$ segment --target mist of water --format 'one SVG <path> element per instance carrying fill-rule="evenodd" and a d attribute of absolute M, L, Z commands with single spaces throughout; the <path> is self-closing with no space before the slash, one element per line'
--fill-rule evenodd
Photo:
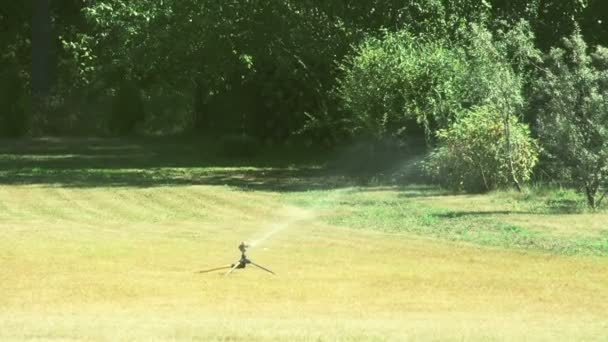
<path fill-rule="evenodd" d="M 310 211 L 296 208 L 286 208 L 281 211 L 280 216 L 283 218 L 278 222 L 271 223 L 257 235 L 252 238 L 249 242 L 250 247 L 253 248 L 258 247 L 277 234 L 294 227 L 295 224 L 314 219 L 317 215 L 314 211 Z"/>
<path fill-rule="evenodd" d="M 368 161 L 365 156 L 365 153 L 370 153 L 368 144 L 364 144 L 359 146 L 353 146 L 352 151 L 344 153 L 341 157 L 337 157 L 333 164 L 338 165 L 342 164 L 354 166 L 360 168 L 362 161 L 367 165 L 371 164 L 376 168 L 375 173 L 381 175 L 394 175 L 404 179 L 417 180 L 420 178 L 420 163 L 423 158 L 424 154 L 402 155 L 396 155 L 393 153 L 384 153 L 387 155 L 376 156 Z M 299 226 L 302 222 L 311 221 L 319 217 L 320 213 L 324 210 L 330 209 L 344 197 L 349 192 L 333 189 L 324 194 L 324 196 L 317 201 L 315 209 L 304 209 L 293 207 L 285 207 L 276 214 L 277 219 L 266 224 L 257 235 L 253 236 L 249 243 L 252 248 L 258 247 L 276 235 L 294 227 Z M 363 153 L 364 158 L 360 158 Z"/>

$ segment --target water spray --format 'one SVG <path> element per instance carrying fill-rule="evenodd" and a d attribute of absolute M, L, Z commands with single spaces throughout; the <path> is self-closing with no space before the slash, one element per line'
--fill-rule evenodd
<path fill-rule="evenodd" d="M 313 219 L 317 215 L 312 213 L 294 209 L 295 208 L 288 208 L 287 213 L 291 218 L 283 222 L 274 224 L 270 226 L 271 230 L 267 231 L 261 236 L 255 239 L 250 243 L 241 242 L 238 248 L 241 253 L 240 259 L 235 263 L 215 268 L 200 271 L 197 273 L 207 273 L 229 269 L 224 275 L 228 275 L 237 269 L 244 269 L 248 265 L 252 265 L 261 269 L 274 275 L 274 272 L 252 261 L 246 256 L 246 252 L 248 249 L 257 247 L 275 235 L 285 230 L 293 225 L 294 223 L 305 220 Z"/>

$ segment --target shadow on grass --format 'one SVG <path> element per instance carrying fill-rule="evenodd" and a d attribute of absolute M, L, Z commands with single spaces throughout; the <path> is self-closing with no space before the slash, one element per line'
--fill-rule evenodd
<path fill-rule="evenodd" d="M 443 213 L 433 214 L 434 217 L 445 219 L 453 219 L 473 217 L 498 216 L 502 216 L 518 214 L 531 214 L 531 212 L 514 211 L 504 210 L 500 210 L 498 211 L 459 211 Z"/>
<path fill-rule="evenodd" d="M 413 184 L 406 187 L 402 189 L 398 196 L 400 198 L 414 198 L 435 197 L 457 195 L 462 195 L 456 192 L 440 188 L 440 187 L 432 185 L 418 184 Z"/>
<path fill-rule="evenodd" d="M 225 185 L 247 190 L 278 191 L 285 192 L 388 185 L 392 181 L 374 179 L 365 173 L 354 172 L 330 165 L 329 161 L 334 157 L 330 152 L 312 149 L 266 149 L 254 158 L 225 158 L 219 156 L 217 144 L 211 141 L 161 138 L 150 139 L 49 138 L 12 141 L 8 140 L 0 141 L 0 185 L 43 185 L 69 187 L 140 187 L 206 185 Z"/>
<path fill-rule="evenodd" d="M 505 210 L 483 211 L 452 211 L 443 213 L 433 214 L 433 216 L 443 219 L 458 219 L 465 218 L 501 216 L 518 215 L 535 215 L 539 216 L 548 215 L 548 216 L 555 215 L 568 215 L 581 214 L 587 212 L 586 208 L 581 208 L 578 202 L 576 207 L 570 206 L 555 205 L 544 203 L 536 207 L 527 208 L 526 210 Z"/>

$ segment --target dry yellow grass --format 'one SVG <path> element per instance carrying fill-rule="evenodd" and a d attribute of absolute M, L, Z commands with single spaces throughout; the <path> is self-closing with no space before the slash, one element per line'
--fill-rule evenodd
<path fill-rule="evenodd" d="M 608 261 L 604 258 L 558 256 L 531 252 L 521 252 L 450 243 L 398 234 L 384 234 L 331 226 L 315 218 L 318 213 L 291 207 L 277 193 L 245 192 L 210 186 L 135 188 L 66 188 L 39 186 L 0 186 L 0 340 L 92 340 L 96 341 L 215 340 L 282 340 L 286 341 L 333 340 L 511 341 L 518 340 L 545 341 L 604 340 L 608 339 Z M 253 268 L 238 270 L 228 278 L 217 274 L 197 274 L 198 270 L 235 261 L 238 257 L 236 246 L 242 239 L 253 240 L 268 238 L 248 253 L 253 260 L 276 271 L 277 277 Z"/>

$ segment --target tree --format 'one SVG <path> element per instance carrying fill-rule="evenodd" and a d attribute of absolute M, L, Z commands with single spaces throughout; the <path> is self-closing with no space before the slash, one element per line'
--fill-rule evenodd
<path fill-rule="evenodd" d="M 464 34 L 466 43 L 465 48 L 468 58 L 471 71 L 470 76 L 466 78 L 465 90 L 472 92 L 473 104 L 492 106 L 502 117 L 504 132 L 503 136 L 507 163 L 509 167 L 512 182 L 518 191 L 523 191 L 513 163 L 514 146 L 511 140 L 511 121 L 518 121 L 515 116 L 523 112 L 524 104 L 524 85 L 529 77 L 527 69 L 530 63 L 539 58 L 539 53 L 534 46 L 534 37 L 529 26 L 526 21 L 521 21 L 504 30 L 499 27 L 497 34 L 493 34 L 488 30 L 475 24 Z"/>
<path fill-rule="evenodd" d="M 563 40 L 564 48 L 553 48 L 548 55 L 545 71 L 535 86 L 535 93 L 542 105 L 538 117 L 539 137 L 548 155 L 568 171 L 575 184 L 585 192 L 589 206 L 593 208 L 600 206 L 608 191 L 608 49 L 598 46 L 593 54 L 589 54 L 588 47 L 578 30 L 573 35 Z"/>

